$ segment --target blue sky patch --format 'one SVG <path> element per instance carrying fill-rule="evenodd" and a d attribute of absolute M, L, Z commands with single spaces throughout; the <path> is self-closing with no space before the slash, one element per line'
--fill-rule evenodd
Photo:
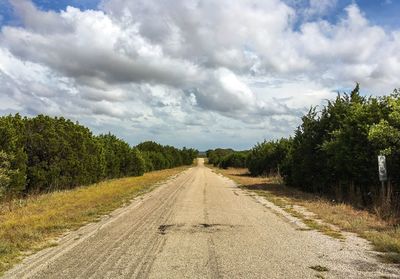
<path fill-rule="evenodd" d="M 102 0 L 33 0 L 32 2 L 40 9 L 45 11 L 52 10 L 58 12 L 65 9 L 68 6 L 72 6 L 84 10 L 93 9 L 97 9 L 98 5 Z M 15 16 L 11 5 L 8 0 L 0 0 L 0 25 L 18 25 L 18 20 Z"/>
<path fill-rule="evenodd" d="M 335 6 L 326 14 L 320 17 L 333 23 L 334 23 L 344 15 L 344 8 L 353 3 L 357 4 L 372 24 L 380 25 L 386 29 L 391 29 L 400 28 L 399 11 L 400 13 L 400 1 L 396 0 L 365 0 L 361 1 L 347 0 L 338 0 Z M 46 11 L 49 10 L 58 11 L 63 10 L 68 6 L 72 6 L 84 10 L 97 8 L 101 0 L 33 0 L 32 2 L 39 8 Z M 9 0 L 0 0 L 0 25 L 4 25 L 8 24 L 15 25 L 17 19 L 15 19 L 12 8 L 8 1 Z M 297 10 L 301 10 L 308 6 L 310 0 L 286 0 L 285 2 Z"/>

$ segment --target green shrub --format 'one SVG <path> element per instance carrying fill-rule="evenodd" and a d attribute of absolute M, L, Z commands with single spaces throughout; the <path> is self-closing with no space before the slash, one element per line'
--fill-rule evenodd
<path fill-rule="evenodd" d="M 400 189 L 400 128 L 400 95 L 397 89 L 391 96 L 375 97 L 361 97 L 358 84 L 355 89 L 349 94 L 338 95 L 335 100 L 329 102 L 320 109 L 312 108 L 307 114 L 302 117 L 302 122 L 292 138 L 258 144 L 250 151 L 247 162 L 248 170 L 254 175 L 262 175 L 279 172 L 287 184 L 305 191 L 312 192 L 331 197 L 339 201 L 349 202 L 360 207 L 377 207 L 383 199 L 388 203 L 391 210 L 400 213 L 399 193 Z M 383 189 L 378 178 L 377 161 L 377 155 L 387 155 L 388 181 Z"/>
<path fill-rule="evenodd" d="M 32 118 L 22 117 L 17 114 L 0 117 L 0 188 L 1 196 L 11 198 L 24 194 L 46 192 L 74 187 L 94 183 L 107 178 L 116 178 L 128 176 L 139 176 L 148 171 L 175 167 L 185 164 L 191 164 L 199 151 L 192 149 L 179 149 L 169 146 L 163 146 L 153 142 L 140 143 L 137 148 L 131 146 L 122 140 L 111 134 L 96 136 L 87 128 L 83 126 L 66 119 L 41 115 Z"/>

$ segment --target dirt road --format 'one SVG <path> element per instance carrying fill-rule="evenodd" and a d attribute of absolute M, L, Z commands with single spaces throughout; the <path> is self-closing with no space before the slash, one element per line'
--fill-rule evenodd
<path fill-rule="evenodd" d="M 400 278 L 398 270 L 392 266 L 379 263 L 374 257 L 367 243 L 356 237 L 342 241 L 325 236 L 318 232 L 301 230 L 297 224 L 267 208 L 260 200 L 237 188 L 233 182 L 204 167 L 201 161 L 197 167 L 192 168 L 163 184 L 154 191 L 134 200 L 130 205 L 118 210 L 98 223 L 89 225 L 64 237 L 58 246 L 49 248 L 29 257 L 5 275 L 5 278 L 383 278 Z"/>

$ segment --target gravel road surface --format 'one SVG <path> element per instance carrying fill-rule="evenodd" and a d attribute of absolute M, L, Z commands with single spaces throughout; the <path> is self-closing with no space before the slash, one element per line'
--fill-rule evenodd
<path fill-rule="evenodd" d="M 4 276 L 4 278 L 212 278 L 400 278 L 397 266 L 380 263 L 366 241 L 354 236 L 342 241 L 326 236 L 318 232 L 306 230 L 294 222 L 266 207 L 260 199 L 237 187 L 234 182 L 213 172 L 200 161 L 198 166 L 187 170 L 157 187 L 154 191 L 134 199 L 130 205 L 117 210 L 97 223 L 88 225 L 63 237 L 58 246 L 45 249 L 27 258 Z"/>

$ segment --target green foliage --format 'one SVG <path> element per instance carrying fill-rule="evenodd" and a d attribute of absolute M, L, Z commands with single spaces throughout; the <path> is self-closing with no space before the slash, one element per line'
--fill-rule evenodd
<path fill-rule="evenodd" d="M 10 167 L 10 162 L 9 157 L 4 151 L 0 151 L 0 198 L 2 198 L 5 194 L 6 196 L 7 191 L 9 188 L 11 180 Z"/>
<path fill-rule="evenodd" d="M 223 157 L 222 158 L 219 164 L 220 167 L 226 169 L 229 167 L 240 168 L 244 168 L 246 167 L 247 155 L 248 152 L 246 151 L 242 151 L 240 152 L 235 152 L 227 155 Z"/>
<path fill-rule="evenodd" d="M 224 149 L 218 148 L 218 149 L 206 151 L 206 155 L 208 159 L 208 163 L 209 163 L 224 169 L 231 167 L 240 168 L 245 168 L 248 154 L 248 151 L 235 151 L 232 149 Z"/>
<path fill-rule="evenodd" d="M 97 140 L 100 142 L 103 149 L 105 161 L 105 177 L 110 178 L 115 178 L 127 176 L 136 176 L 143 175 L 145 168 L 145 163 L 140 153 L 137 149 L 130 147 L 127 143 L 113 135 L 109 134 L 104 135 L 100 135 Z"/>
<path fill-rule="evenodd" d="M 271 173 L 275 173 L 279 170 L 288 185 L 307 191 L 333 197 L 337 200 L 350 202 L 358 206 L 369 207 L 375 205 L 382 191 L 377 172 L 377 156 L 382 154 L 387 156 L 389 179 L 392 191 L 383 194 L 391 195 L 396 207 L 400 208 L 395 194 L 400 192 L 400 131 L 400 96 L 397 90 L 390 96 L 372 98 L 361 97 L 358 84 L 350 94 L 338 95 L 335 100 L 329 102 L 319 111 L 313 107 L 302 119 L 302 123 L 295 132 L 293 138 L 258 144 L 249 153 L 247 164 L 252 175 L 263 175 Z"/>
<path fill-rule="evenodd" d="M 140 176 L 146 171 L 156 170 L 175 167 L 185 164 L 192 164 L 193 160 L 197 155 L 197 150 L 184 148 L 180 150 L 170 146 L 163 146 L 153 142 L 141 143 L 137 148 L 133 148 L 128 144 L 115 136 L 110 134 L 94 136 L 89 129 L 67 119 L 40 115 L 33 118 L 24 118 L 18 115 L 0 117 L 0 198 L 13 198 L 22 194 L 46 192 L 70 188 L 97 182 L 107 178 L 116 178 L 128 176 Z"/>
<path fill-rule="evenodd" d="M 40 115 L 34 118 L 25 118 L 25 132 L 26 136 L 24 148 L 28 156 L 27 171 L 27 177 L 29 182 L 27 188 L 27 192 L 39 192 L 70 188 L 80 185 L 84 185 L 96 182 L 104 177 L 104 166 L 102 158 L 102 147 L 92 134 L 89 129 L 71 121 L 63 118 L 52 118 L 48 116 Z"/>
<path fill-rule="evenodd" d="M 215 166 L 219 166 L 219 165 L 224 157 L 229 155 L 235 152 L 233 149 L 224 149 L 218 148 L 214 150 L 207 150 L 206 153 L 208 159 L 208 163 L 212 164 Z"/>
<path fill-rule="evenodd" d="M 252 175 L 263 175 L 278 174 L 286 156 L 291 145 L 291 139 L 280 139 L 282 140 L 275 141 L 265 142 L 257 144 L 250 152 L 248 156 L 247 163 L 249 170 Z"/>
<path fill-rule="evenodd" d="M 18 113 L 14 116 L 10 116 L 0 117 L 0 150 L 5 154 L 2 159 L 7 161 L 9 165 L 8 170 L 9 168 L 8 174 L 10 179 L 8 189 L 4 194 L 11 198 L 22 193 L 25 189 L 26 185 L 27 159 L 28 161 L 27 155 L 24 149 L 25 135 L 25 121 Z"/>
<path fill-rule="evenodd" d="M 152 170 L 159 170 L 167 168 L 171 168 L 183 165 L 189 165 L 193 163 L 193 160 L 198 156 L 198 151 L 193 149 L 188 149 L 184 147 L 183 149 L 178 149 L 174 147 L 168 145 L 164 146 L 154 142 L 150 141 L 146 141 L 136 146 L 137 149 L 143 154 L 143 158 L 145 162 L 145 169 L 149 171 Z"/>

